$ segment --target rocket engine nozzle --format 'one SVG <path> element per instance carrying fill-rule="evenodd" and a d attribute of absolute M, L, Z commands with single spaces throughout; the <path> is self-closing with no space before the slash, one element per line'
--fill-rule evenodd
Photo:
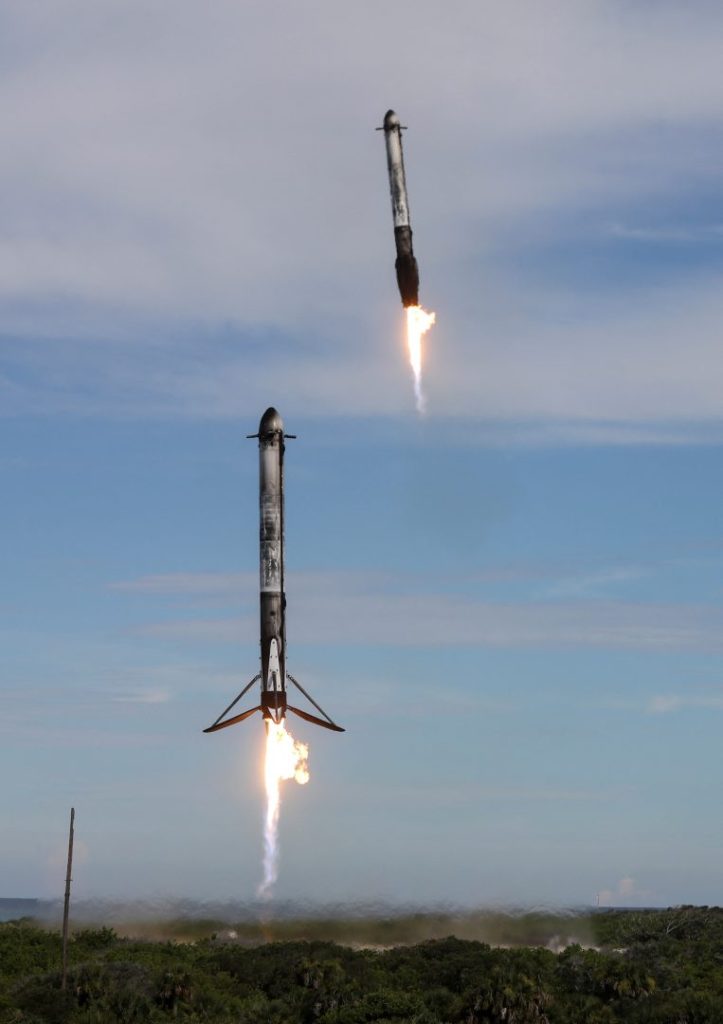
<path fill-rule="evenodd" d="M 402 304 L 405 308 L 419 305 L 419 274 L 416 258 L 412 255 L 398 256 L 395 265 L 396 275 Z"/>
<path fill-rule="evenodd" d="M 263 718 L 271 720 L 278 724 L 285 718 L 287 707 L 286 691 L 274 690 L 264 690 L 261 695 L 260 710 L 261 708 Z"/>

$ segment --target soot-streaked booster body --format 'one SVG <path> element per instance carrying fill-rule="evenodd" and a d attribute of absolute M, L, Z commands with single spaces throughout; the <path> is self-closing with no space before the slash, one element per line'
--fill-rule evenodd
<path fill-rule="evenodd" d="M 385 114 L 383 126 L 379 129 L 384 131 L 392 206 L 396 252 L 397 256 L 395 264 L 398 285 L 403 307 L 419 306 L 419 275 L 417 262 L 413 252 L 412 239 L 404 165 L 401 133 L 403 129 L 398 116 L 392 109 Z"/>
<path fill-rule="evenodd" d="M 272 406 L 264 414 L 260 422 L 258 433 L 248 437 L 259 438 L 259 500 L 260 522 L 259 546 L 260 582 L 260 628 L 261 670 L 205 732 L 214 732 L 242 721 L 259 710 L 264 718 L 279 724 L 285 717 L 287 710 L 314 724 L 343 733 L 343 728 L 335 724 L 286 669 L 286 644 L 284 570 L 284 482 L 283 467 L 285 447 L 284 440 L 296 436 L 285 434 L 281 416 Z M 230 718 L 225 716 L 259 679 L 261 684 L 260 704 Z M 299 690 L 323 717 L 318 717 L 288 704 L 286 686 L 287 679 Z"/>

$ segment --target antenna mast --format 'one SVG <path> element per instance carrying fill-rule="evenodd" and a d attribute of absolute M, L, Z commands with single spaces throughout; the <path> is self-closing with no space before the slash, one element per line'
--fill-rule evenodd
<path fill-rule="evenodd" d="M 71 808 L 70 817 L 68 851 L 67 868 L 64 901 L 63 926 L 62 937 L 62 973 L 61 990 L 65 992 L 67 981 L 67 962 L 68 928 L 72 864 L 74 833 L 74 817 L 75 813 L 74 808 Z"/>

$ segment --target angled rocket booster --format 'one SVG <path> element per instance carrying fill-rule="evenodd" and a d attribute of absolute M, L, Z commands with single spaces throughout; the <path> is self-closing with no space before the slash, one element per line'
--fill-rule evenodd
<path fill-rule="evenodd" d="M 261 672 L 255 676 L 205 732 L 211 733 L 235 724 L 260 711 L 264 719 L 280 724 L 285 717 L 287 710 L 312 723 L 339 732 L 346 731 L 332 720 L 286 669 L 286 649 L 284 573 L 284 487 L 283 464 L 285 447 L 284 440 L 296 436 L 285 434 L 281 416 L 272 406 L 264 414 L 260 422 L 258 433 L 247 437 L 258 438 L 259 451 L 260 549 L 260 626 Z M 228 718 L 228 713 L 258 680 L 261 691 L 259 705 Z M 287 679 L 306 698 L 322 717 L 288 704 L 286 685 Z"/>
<path fill-rule="evenodd" d="M 399 290 L 404 307 L 419 306 L 419 276 L 417 262 L 414 256 L 404 166 L 401 133 L 403 129 L 398 116 L 392 109 L 385 114 L 383 127 L 379 129 L 384 131 L 392 206 L 396 252 L 397 256 L 395 266 Z"/>

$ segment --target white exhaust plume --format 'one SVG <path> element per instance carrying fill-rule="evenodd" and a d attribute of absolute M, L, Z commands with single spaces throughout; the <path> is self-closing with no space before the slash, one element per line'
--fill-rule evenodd
<path fill-rule="evenodd" d="M 417 411 L 421 416 L 425 411 L 426 402 L 422 387 L 422 338 L 435 322 L 437 315 L 433 312 L 427 312 L 420 306 L 410 306 L 406 308 L 407 318 L 407 338 L 410 364 L 413 369 L 415 397 Z"/>
<path fill-rule="evenodd" d="M 295 741 L 287 731 L 283 722 L 277 723 L 271 720 L 266 720 L 265 786 L 267 801 L 264 828 L 263 879 L 258 889 L 258 897 L 269 900 L 272 895 L 272 890 L 278 876 L 278 830 L 281 797 L 280 786 L 281 781 L 293 778 L 299 784 L 304 785 L 309 781 L 308 760 L 308 745 Z"/>

